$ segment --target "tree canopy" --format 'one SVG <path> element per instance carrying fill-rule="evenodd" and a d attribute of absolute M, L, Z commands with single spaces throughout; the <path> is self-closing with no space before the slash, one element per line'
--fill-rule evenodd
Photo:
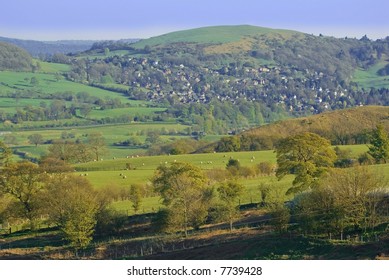
<path fill-rule="evenodd" d="M 382 125 L 378 125 L 374 131 L 372 133 L 370 141 L 371 145 L 369 145 L 369 149 L 368 153 L 375 159 L 376 163 L 380 163 L 382 162 L 386 163 L 389 158 L 389 136 Z"/>
<path fill-rule="evenodd" d="M 295 178 L 293 182 L 293 187 L 288 190 L 288 193 L 294 193 L 303 191 L 314 186 L 318 178 L 330 167 L 332 167 L 336 158 L 336 153 L 332 148 L 329 141 L 319 135 L 312 133 L 304 133 L 288 137 L 280 141 L 275 149 L 278 167 L 275 175 L 280 179 L 289 174 L 294 174 Z"/>
<path fill-rule="evenodd" d="M 207 184 L 207 179 L 201 170 L 196 166 L 189 163 L 180 162 L 176 162 L 169 165 L 160 165 L 157 169 L 152 181 L 155 189 L 161 196 L 163 204 L 167 207 L 171 216 L 170 217 L 174 216 L 174 220 L 170 219 L 171 222 L 182 229 L 187 237 L 189 227 L 199 227 L 204 222 L 208 212 L 208 203 L 210 200 L 212 195 L 212 191 Z"/>

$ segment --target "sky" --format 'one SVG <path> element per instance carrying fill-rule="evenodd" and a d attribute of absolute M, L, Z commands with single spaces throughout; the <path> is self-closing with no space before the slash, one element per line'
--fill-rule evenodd
<path fill-rule="evenodd" d="M 389 1 L 385 0 L 211 0 L 98 0 L 91 1 L 81 0 L 64 0 L 60 1 L 46 0 L 14 0 L 1 2 L 0 31 L 0 36 L 23 39 L 44 40 L 59 40 L 66 39 L 89 40 L 111 40 L 135 38 L 147 38 L 174 31 L 208 26 L 223 25 L 234 25 L 247 24 L 264 27 L 295 30 L 316 35 L 320 34 L 337 37 L 354 37 L 359 38 L 365 35 L 372 39 L 384 38 L 389 35 Z"/>

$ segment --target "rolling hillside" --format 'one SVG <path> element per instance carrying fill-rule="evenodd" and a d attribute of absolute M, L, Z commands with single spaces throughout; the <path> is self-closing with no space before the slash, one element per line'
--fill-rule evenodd
<path fill-rule="evenodd" d="M 187 43 L 210 44 L 222 44 L 240 41 L 244 38 L 250 36 L 255 36 L 273 34 L 275 33 L 287 36 L 300 33 L 296 31 L 276 29 L 246 25 L 240 25 L 236 26 L 220 26 L 206 27 L 193 29 L 174 32 L 142 40 L 132 45 L 137 48 L 142 48 L 147 45 L 149 46 L 166 45 L 174 43 Z"/>
<path fill-rule="evenodd" d="M 389 131 L 389 107 L 377 106 L 366 106 L 342 110 L 333 111 L 307 117 L 279 121 L 271 124 L 255 128 L 241 134 L 243 136 L 251 136 L 263 139 L 267 138 L 274 139 L 278 139 L 305 132 L 311 132 L 316 133 L 331 140 L 335 144 L 356 144 L 366 142 L 367 133 L 374 129 L 378 124 L 382 124 Z"/>
<path fill-rule="evenodd" d="M 388 63 L 389 51 L 389 41 L 385 39 L 373 41 L 367 38 L 337 38 L 326 36 L 317 36 L 289 30 L 281 30 L 245 25 L 238 26 L 214 26 L 174 32 L 146 39 L 126 46 L 118 43 L 106 44 L 102 48 L 93 50 L 90 55 L 98 60 L 89 63 L 90 74 L 86 78 L 91 83 L 102 80 L 108 71 L 115 84 L 136 85 L 129 88 L 130 94 L 137 99 L 152 99 L 159 102 L 170 100 L 171 105 L 199 103 L 208 103 L 215 101 L 236 103 L 240 100 L 246 100 L 252 103 L 259 103 L 279 116 L 265 118 L 266 123 L 285 116 L 299 116 L 320 113 L 329 110 L 343 109 L 363 105 L 389 105 L 388 85 L 385 67 Z M 116 57 L 104 57 L 106 50 L 115 50 Z M 247 123 L 262 124 L 252 119 L 248 118 Z M 74 72 L 80 73 L 83 69 L 75 67 Z M 74 79 L 86 80 L 84 75 Z M 262 112 L 266 117 L 269 112 Z M 102 57 L 95 56 L 100 52 Z"/>
<path fill-rule="evenodd" d="M 0 42 L 4 42 L 12 44 L 24 49 L 33 56 L 46 55 L 52 55 L 56 53 L 74 53 L 84 51 L 90 49 L 95 41 L 70 40 L 62 41 L 46 41 L 48 42 L 33 40 L 24 40 L 4 37 L 0 37 Z"/>

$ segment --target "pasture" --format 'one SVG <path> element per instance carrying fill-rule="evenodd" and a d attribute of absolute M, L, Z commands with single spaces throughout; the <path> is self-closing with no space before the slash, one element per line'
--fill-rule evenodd
<path fill-rule="evenodd" d="M 266 161 L 275 163 L 275 156 L 274 151 L 267 151 L 237 152 L 223 153 L 190 154 L 180 155 L 169 155 L 141 157 L 133 156 L 129 158 L 118 158 L 114 160 L 105 160 L 101 162 L 92 162 L 79 164 L 75 165 L 76 170 L 85 171 L 123 170 L 125 170 L 127 165 L 129 164 L 137 170 L 154 170 L 161 164 L 166 164 L 174 162 L 189 162 L 203 169 L 225 168 L 228 161 L 231 158 L 239 160 L 242 166 L 252 166 L 261 162 L 265 162 Z"/>
<path fill-rule="evenodd" d="M 5 113 L 16 113 L 18 109 L 20 109 L 27 106 L 32 106 L 36 107 L 41 106 L 43 103 L 47 105 L 53 100 L 50 100 L 42 98 L 16 98 L 4 97 L 0 97 L 0 111 L 4 112 Z M 66 102 L 64 103 L 68 106 L 71 102 Z"/>
<path fill-rule="evenodd" d="M 83 126 L 80 119 L 80 126 L 68 127 L 51 127 L 27 130 L 15 130 L 11 128 L 5 133 L 0 134 L 0 140 L 3 140 L 7 137 L 11 136 L 15 137 L 15 142 L 12 147 L 20 151 L 27 152 L 33 157 L 41 157 L 47 150 L 50 144 L 43 144 L 36 147 L 28 142 L 28 136 L 34 134 L 40 134 L 45 142 L 53 140 L 60 139 L 63 133 L 74 134 L 74 139 L 80 139 L 80 141 L 86 141 L 88 134 L 95 133 L 101 133 L 105 139 L 107 146 L 107 153 L 103 158 L 112 159 L 113 157 L 124 158 L 128 155 L 144 154 L 146 149 L 135 149 L 123 146 L 114 146 L 113 144 L 117 142 L 124 141 L 133 136 L 139 138 L 140 141 L 144 142 L 146 137 L 147 132 L 152 131 L 159 131 L 157 132 L 167 131 L 173 134 L 160 136 L 163 141 L 171 141 L 171 138 L 181 138 L 188 126 L 174 123 L 136 123 L 120 124 L 116 125 L 114 124 L 95 126 Z M 63 124 L 68 120 L 53 122 L 31 122 L 31 125 L 49 125 L 53 123 L 58 125 Z M 25 122 L 23 126 L 28 126 L 29 122 Z"/>
<path fill-rule="evenodd" d="M 41 68 L 37 71 L 43 73 L 63 73 L 68 72 L 71 70 L 71 66 L 66 64 L 55 63 L 47 62 L 39 60 L 34 60 L 35 63 L 39 63 L 40 67 Z"/>
<path fill-rule="evenodd" d="M 119 108 L 107 110 L 92 110 L 88 116 L 89 119 L 102 119 L 108 117 L 119 117 L 124 115 L 131 116 L 149 116 L 159 112 L 163 112 L 167 109 L 166 108 L 144 107 L 130 107 L 126 108 Z"/>
<path fill-rule="evenodd" d="M 7 92 L 24 91 L 30 91 L 38 93 L 40 97 L 50 97 L 50 94 L 61 92 L 70 92 L 75 94 L 81 92 L 85 92 L 94 97 L 101 98 L 118 98 L 124 104 L 132 102 L 127 97 L 119 93 L 101 89 L 82 84 L 69 81 L 62 78 L 59 79 L 55 74 L 34 73 L 28 72 L 20 72 L 0 71 L 0 92 L 7 93 Z M 36 79 L 36 83 L 32 85 L 31 81 L 32 77 Z"/>
<path fill-rule="evenodd" d="M 362 69 L 359 69 L 355 71 L 353 81 L 357 83 L 361 87 L 367 89 L 365 90 L 372 88 L 372 87 L 377 88 L 389 88 L 389 81 L 388 76 L 378 76 L 377 71 L 384 67 L 388 62 L 384 59 L 382 59 L 382 60 L 372 66 L 366 70 Z"/>
<path fill-rule="evenodd" d="M 83 175 L 87 174 L 87 178 L 95 188 L 124 188 L 129 189 L 131 185 L 137 183 L 150 185 L 152 178 L 157 167 L 162 164 L 168 164 L 174 162 L 189 162 L 201 168 L 206 172 L 212 169 L 221 170 L 225 170 L 226 164 L 230 158 L 238 159 L 243 167 L 252 167 L 262 162 L 276 163 L 276 154 L 271 150 L 266 151 L 242 152 L 220 153 L 181 155 L 147 156 L 132 156 L 126 157 L 74 165 L 78 175 Z M 292 196 L 286 197 L 285 194 L 288 188 L 290 188 L 294 177 L 289 175 L 278 181 L 274 175 L 268 176 L 261 175 L 244 178 L 242 177 L 237 180 L 245 186 L 244 194 L 240 198 L 240 204 L 259 203 L 261 199 L 260 185 L 265 184 L 272 188 L 267 198 L 271 201 L 281 200 L 282 201 L 292 199 Z M 161 205 L 158 197 L 148 197 L 143 200 L 141 209 L 146 213 L 156 211 Z M 133 213 L 131 202 L 125 200 L 112 203 L 114 208 L 132 215 Z M 367 150 L 367 145 L 344 146 L 340 149 L 346 149 L 351 151 L 353 155 L 357 155 Z M 378 165 L 369 167 L 374 169 L 380 174 L 387 174 L 389 181 L 389 164 L 385 165 Z M 129 165 L 132 170 L 128 170 Z"/>

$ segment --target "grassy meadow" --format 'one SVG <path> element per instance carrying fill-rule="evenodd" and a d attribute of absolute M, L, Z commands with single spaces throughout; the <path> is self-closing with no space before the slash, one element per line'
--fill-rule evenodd
<path fill-rule="evenodd" d="M 13 92 L 16 90 L 23 91 L 27 91 L 29 90 L 40 93 L 41 97 L 48 96 L 51 94 L 59 92 L 71 92 L 75 94 L 81 92 L 86 92 L 94 97 L 101 98 L 119 98 L 122 103 L 126 103 L 130 102 L 129 99 L 121 94 L 82 84 L 69 81 L 62 78 L 58 79 L 54 73 L 45 74 L 47 73 L 16 72 L 4 71 L 0 71 L 0 92 Z M 37 80 L 37 84 L 31 84 L 31 80 L 34 76 Z M 32 96 L 33 99 L 36 96 Z"/>
<path fill-rule="evenodd" d="M 274 29 L 245 25 L 241 25 L 237 26 L 229 26 L 225 28 L 227 26 L 219 26 L 199 28 L 188 30 L 173 32 L 160 36 L 150 38 L 145 40 L 141 40 L 133 44 L 134 47 L 139 48 L 143 48 L 147 45 L 151 46 L 162 45 L 169 43 L 185 42 L 202 43 L 206 44 L 215 43 L 227 43 L 239 41 L 244 37 L 259 35 L 270 34 L 274 32 Z M 296 31 L 282 30 L 275 30 L 281 34 L 288 35 L 297 33 Z"/>
<path fill-rule="evenodd" d="M 38 71 L 42 73 L 63 73 L 68 72 L 72 69 L 71 68 L 69 65 L 65 64 L 55 63 L 42 61 L 40 60 L 35 60 L 35 63 L 39 64 L 40 67 Z"/>
<path fill-rule="evenodd" d="M 373 65 L 366 70 L 362 69 L 357 70 L 354 74 L 354 78 L 353 81 L 357 83 L 361 87 L 366 89 L 375 88 L 389 88 L 389 80 L 388 76 L 380 76 L 376 73 L 382 68 L 385 67 L 388 63 L 389 62 L 385 59 L 381 59 L 379 62 Z"/>
<path fill-rule="evenodd" d="M 92 162 L 73 165 L 80 176 L 86 176 L 93 186 L 98 189 L 105 188 L 111 189 L 130 188 L 131 184 L 147 184 L 149 185 L 157 167 L 162 164 L 168 164 L 174 162 L 189 162 L 201 168 L 205 173 L 213 169 L 220 170 L 225 170 L 226 164 L 230 158 L 238 159 L 243 167 L 253 167 L 262 162 L 276 163 L 276 154 L 271 150 L 267 151 L 239 152 L 201 154 L 153 156 L 135 156 L 105 160 L 98 162 Z M 240 204 L 260 203 L 261 199 L 260 186 L 264 184 L 271 186 L 271 191 L 268 198 L 271 200 L 286 199 L 290 199 L 293 197 L 285 197 L 285 192 L 292 186 L 293 176 L 289 175 L 280 180 L 273 175 L 270 176 L 261 175 L 244 178 L 242 177 L 237 180 L 245 186 L 245 190 L 240 199 Z M 153 212 L 158 209 L 161 205 L 158 197 L 146 197 L 142 203 L 141 211 L 146 213 Z M 125 200 L 112 203 L 114 208 L 129 214 L 133 214 L 132 206 L 131 202 Z M 367 151 L 367 145 L 354 145 L 341 147 L 350 151 L 353 156 Z M 381 174 L 389 174 L 389 165 L 385 165 L 371 166 Z M 129 164 L 133 170 L 126 170 Z"/>
<path fill-rule="evenodd" d="M 146 150 L 141 148 L 137 149 L 121 146 L 115 146 L 114 143 L 127 140 L 131 137 L 137 137 L 140 141 L 144 142 L 148 131 L 170 131 L 177 135 L 162 135 L 161 138 L 164 141 L 171 141 L 171 139 L 182 138 L 181 134 L 184 134 L 188 126 L 174 123 L 135 123 L 121 124 L 115 124 L 95 126 L 65 127 L 39 129 L 25 130 L 18 130 L 12 129 L 4 133 L 0 133 L 0 140 L 4 141 L 5 137 L 14 136 L 16 141 L 15 144 L 11 145 L 13 149 L 29 153 L 31 157 L 39 157 L 45 154 L 50 144 L 42 144 L 37 146 L 30 144 L 28 140 L 28 137 L 33 134 L 40 134 L 45 142 L 52 140 L 60 139 L 63 133 L 70 133 L 74 135 L 73 140 L 78 139 L 85 142 L 88 134 L 95 133 L 101 133 L 105 139 L 107 146 L 107 152 L 103 157 L 107 159 L 112 159 L 113 157 L 124 158 L 128 155 L 144 154 Z M 58 124 L 63 123 L 67 120 L 57 121 Z M 43 125 L 45 123 L 53 123 L 51 122 L 39 122 Z M 24 123 L 24 125 L 28 125 L 28 123 Z"/>

